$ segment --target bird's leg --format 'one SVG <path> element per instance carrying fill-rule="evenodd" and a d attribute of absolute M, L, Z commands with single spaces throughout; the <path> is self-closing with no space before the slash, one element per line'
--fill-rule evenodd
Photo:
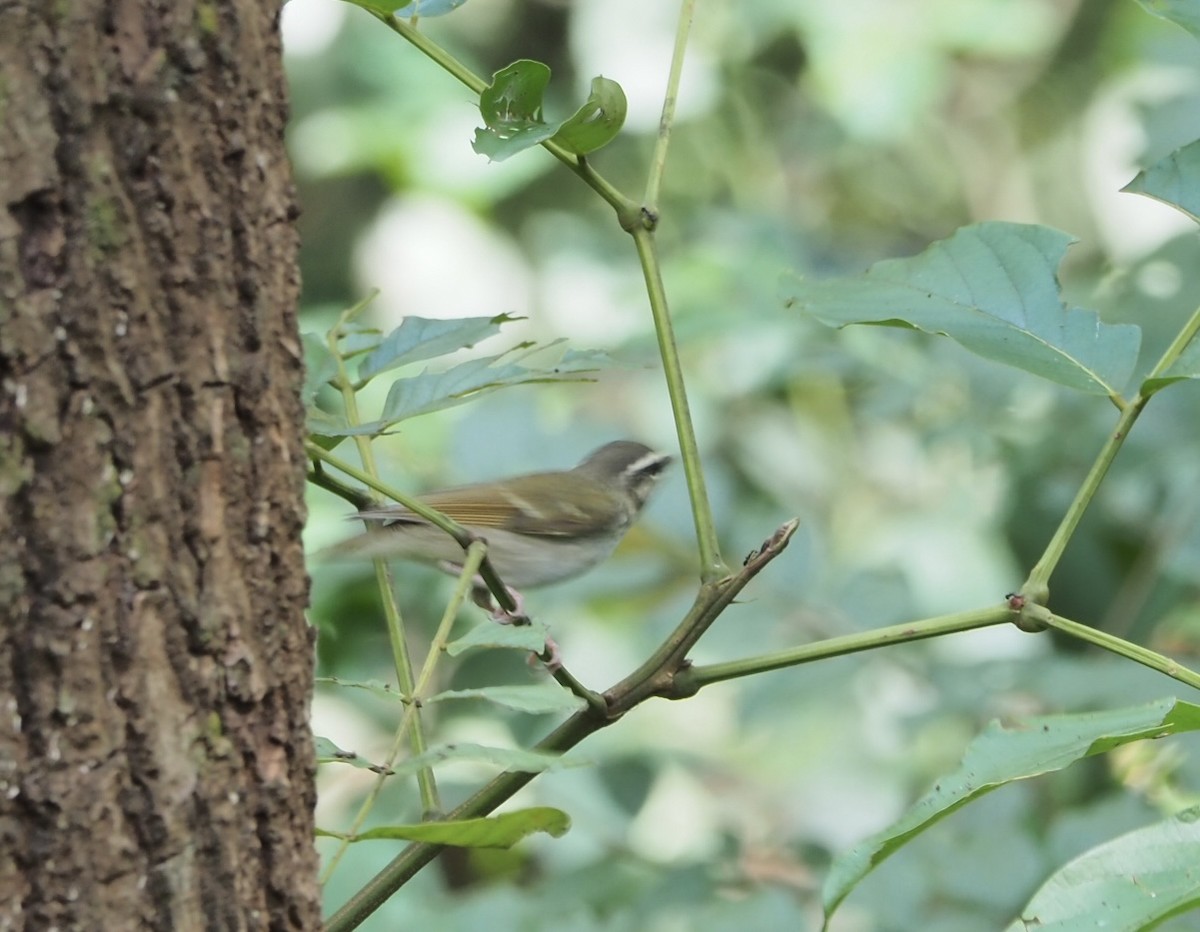
<path fill-rule="evenodd" d="M 529 624 L 522 594 L 510 586 L 504 586 L 514 604 L 514 609 L 509 611 L 496 604 L 492 594 L 481 576 L 477 575 L 472 581 L 471 599 L 474 603 L 489 612 L 492 618 L 500 624 Z M 557 643 L 551 638 L 547 636 L 542 654 L 530 653 L 531 662 L 539 661 L 544 663 L 551 674 L 562 666 L 561 654 Z M 461 571 L 461 567 L 447 562 L 441 565 L 444 570 L 451 573 Z"/>
<path fill-rule="evenodd" d="M 480 576 L 473 581 L 472 598 L 476 604 L 490 612 L 492 618 L 500 624 L 529 624 L 529 618 L 525 611 L 523 597 L 519 592 L 511 587 L 505 587 L 514 604 L 514 609 L 510 612 L 495 604 L 492 594 Z M 561 654 L 557 643 L 547 635 L 542 653 L 531 652 L 528 659 L 531 665 L 541 662 L 552 675 L 562 666 Z"/>
<path fill-rule="evenodd" d="M 496 604 L 489 589 L 481 576 L 477 575 L 473 578 L 471 597 L 473 602 L 490 613 L 492 618 L 501 624 L 519 624 L 528 623 L 528 616 L 525 611 L 523 596 L 518 591 L 509 586 L 504 586 L 514 604 L 514 609 L 509 611 Z M 462 569 L 462 565 L 444 561 L 439 564 L 439 568 L 452 575 L 457 575 Z"/>
<path fill-rule="evenodd" d="M 488 587 L 481 575 L 474 575 L 472 582 L 471 598 L 474 603 L 489 612 L 492 618 L 502 624 L 522 624 L 528 622 L 528 616 L 525 612 L 523 598 L 519 592 L 506 584 L 505 588 L 514 604 L 514 610 L 510 612 L 496 604 Z M 462 565 L 447 561 L 440 561 L 438 568 L 450 575 L 458 575 L 462 570 Z"/>
<path fill-rule="evenodd" d="M 514 604 L 514 608 L 511 612 L 496 604 L 491 592 L 481 577 L 477 576 L 473 582 L 472 591 L 472 598 L 475 604 L 488 611 L 493 619 L 502 624 L 527 624 L 529 619 L 525 611 L 524 600 L 520 593 L 511 587 L 505 586 L 506 590 Z"/>

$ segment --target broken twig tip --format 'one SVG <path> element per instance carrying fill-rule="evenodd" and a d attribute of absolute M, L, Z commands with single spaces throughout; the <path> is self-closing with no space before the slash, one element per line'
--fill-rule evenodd
<path fill-rule="evenodd" d="M 786 522 L 775 531 L 773 535 L 762 543 L 759 548 L 751 551 L 743 561 L 743 566 L 747 566 L 756 561 L 773 559 L 785 548 L 798 527 L 800 519 L 794 518 Z"/>
<path fill-rule="evenodd" d="M 800 522 L 800 518 L 792 518 L 783 524 L 775 533 L 772 540 L 775 541 L 777 546 L 785 546 L 797 529 Z"/>

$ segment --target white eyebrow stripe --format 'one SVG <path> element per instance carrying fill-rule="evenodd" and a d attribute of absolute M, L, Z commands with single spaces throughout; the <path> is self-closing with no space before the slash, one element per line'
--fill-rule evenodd
<path fill-rule="evenodd" d="M 670 458 L 663 454 L 651 451 L 629 465 L 626 469 L 627 474 L 634 474 L 646 471 L 652 466 L 656 465 L 660 467 Z"/>

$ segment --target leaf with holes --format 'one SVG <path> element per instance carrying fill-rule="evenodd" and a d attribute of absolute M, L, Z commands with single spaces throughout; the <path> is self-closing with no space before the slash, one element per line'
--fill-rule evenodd
<path fill-rule="evenodd" d="M 502 161 L 519 152 L 537 145 L 553 136 L 559 126 L 547 124 L 543 117 L 543 97 L 551 75 L 549 67 L 538 61 L 520 60 L 493 74 L 493 82 L 481 93 L 479 107 L 486 126 L 477 130 L 473 148 L 493 161 Z"/>
<path fill-rule="evenodd" d="M 583 106 L 561 125 L 553 140 L 569 150 L 578 154 L 586 154 L 602 148 L 615 138 L 623 125 L 627 112 L 627 102 L 624 92 L 617 82 L 599 76 L 592 80 L 590 96 Z"/>
<path fill-rule="evenodd" d="M 624 122 L 627 110 L 625 94 L 617 83 L 602 77 L 593 78 L 589 99 L 569 119 L 548 123 L 543 116 L 543 98 L 551 76 L 549 67 L 538 61 L 520 60 L 494 73 L 492 83 L 481 93 L 479 107 L 486 126 L 477 129 L 473 146 L 476 152 L 498 162 L 551 139 L 574 153 L 585 154 L 604 146 L 616 136 Z"/>

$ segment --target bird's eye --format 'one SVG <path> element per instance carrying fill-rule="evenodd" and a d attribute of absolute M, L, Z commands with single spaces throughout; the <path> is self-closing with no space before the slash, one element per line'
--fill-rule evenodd
<path fill-rule="evenodd" d="M 631 479 L 638 481 L 651 480 L 657 478 L 663 471 L 669 461 L 664 458 L 657 458 L 634 464 L 629 470 Z"/>

